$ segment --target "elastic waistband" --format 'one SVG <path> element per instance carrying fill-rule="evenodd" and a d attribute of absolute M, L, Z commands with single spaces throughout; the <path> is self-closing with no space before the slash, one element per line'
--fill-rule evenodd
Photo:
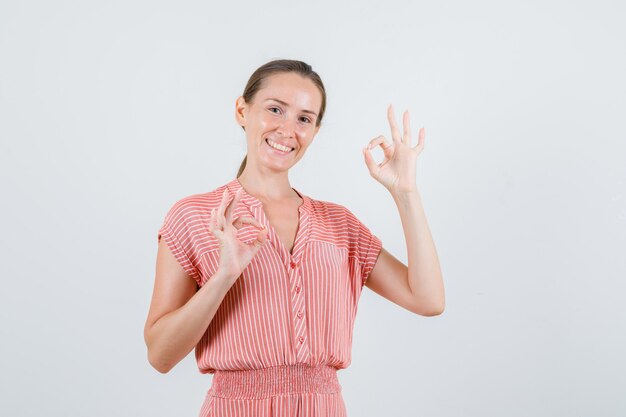
<path fill-rule="evenodd" d="M 224 371 L 226 370 L 217 370 L 214 374 L 209 392 L 212 396 L 225 398 L 246 399 L 260 399 L 282 394 L 307 393 L 333 394 L 341 391 L 341 386 L 338 381 L 336 368 L 326 365 L 312 366 L 302 363 L 291 365 L 283 365 L 259 369 Z"/>

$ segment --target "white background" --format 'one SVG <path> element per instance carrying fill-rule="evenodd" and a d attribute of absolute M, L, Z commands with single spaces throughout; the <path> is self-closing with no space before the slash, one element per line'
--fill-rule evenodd
<path fill-rule="evenodd" d="M 192 353 L 167 374 L 159 374 L 147 361 L 143 332 L 154 281 L 157 234 L 167 210 L 181 197 L 214 189 L 234 178 L 246 148 L 244 133 L 234 121 L 234 103 L 254 69 L 274 58 L 300 59 L 312 65 L 327 86 L 328 106 L 321 131 L 290 177 L 292 185 L 310 197 L 345 204 L 382 239 L 384 247 L 406 263 L 406 247 L 397 209 L 387 190 L 369 176 L 360 149 L 380 133 L 390 138 L 385 106 L 394 104 L 398 123 L 403 110 L 409 108 L 413 130 L 426 127 L 425 149 L 418 159 L 417 181 L 441 262 L 446 290 L 446 311 L 436 318 L 415 315 L 366 289 L 360 301 L 354 333 L 352 365 L 339 373 L 349 416 L 493 417 L 498 416 L 626 416 L 626 302 L 626 98 L 625 5 L 617 1 L 338 2 L 40 1 L 0 2 L 0 161 L 1 185 L 0 416 L 196 416 L 212 378 L 199 373 Z"/>

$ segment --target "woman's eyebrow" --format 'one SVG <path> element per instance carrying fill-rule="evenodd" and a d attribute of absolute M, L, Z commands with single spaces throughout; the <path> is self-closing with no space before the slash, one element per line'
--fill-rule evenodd
<path fill-rule="evenodd" d="M 289 104 L 279 99 L 275 98 L 267 98 L 266 101 L 268 100 L 272 100 L 280 103 L 287 107 L 289 107 Z M 313 112 L 315 111 L 308 110 L 304 109 L 306 110 L 302 110 L 302 112 L 309 113 L 315 115 L 317 118 L 317 113 Z"/>

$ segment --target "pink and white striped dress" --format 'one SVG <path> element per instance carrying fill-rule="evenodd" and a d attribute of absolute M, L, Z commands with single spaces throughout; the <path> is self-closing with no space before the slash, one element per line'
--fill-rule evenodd
<path fill-rule="evenodd" d="M 346 416 L 346 410 L 336 372 L 350 365 L 353 327 L 362 288 L 381 251 L 382 242 L 344 206 L 311 198 L 294 189 L 304 201 L 299 208 L 299 225 L 291 253 L 284 246 L 264 213 L 261 201 L 244 191 L 232 217 L 252 216 L 268 228 L 268 240 L 227 293 L 205 333 L 195 348 L 195 355 L 200 373 L 215 374 L 200 410 L 200 417 Z M 201 286 L 215 273 L 219 262 L 219 244 L 208 228 L 211 208 L 219 206 L 224 189 L 228 188 L 231 199 L 242 186 L 237 178 L 212 191 L 182 198 L 171 207 L 158 233 L 158 239 L 163 237 L 174 255 L 188 274 Z M 243 243 L 256 239 L 257 228 L 247 225 L 238 230 L 237 236 Z"/>

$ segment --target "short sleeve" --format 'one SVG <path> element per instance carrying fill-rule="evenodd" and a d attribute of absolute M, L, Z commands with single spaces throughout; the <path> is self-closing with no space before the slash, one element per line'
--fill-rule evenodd
<path fill-rule="evenodd" d="M 170 209 L 166 215 L 163 223 L 158 232 L 157 241 L 163 238 L 174 256 L 189 276 L 191 276 L 200 286 L 202 281 L 201 276 L 199 245 L 199 230 L 201 227 L 201 217 L 197 208 L 186 199 L 183 199 L 176 202 Z"/>
<path fill-rule="evenodd" d="M 356 217 L 356 216 L 346 208 L 351 239 L 349 253 L 356 258 L 360 267 L 360 283 L 364 285 L 376 263 L 382 248 L 382 243 L 381 239 L 371 232 L 369 228 Z"/>

